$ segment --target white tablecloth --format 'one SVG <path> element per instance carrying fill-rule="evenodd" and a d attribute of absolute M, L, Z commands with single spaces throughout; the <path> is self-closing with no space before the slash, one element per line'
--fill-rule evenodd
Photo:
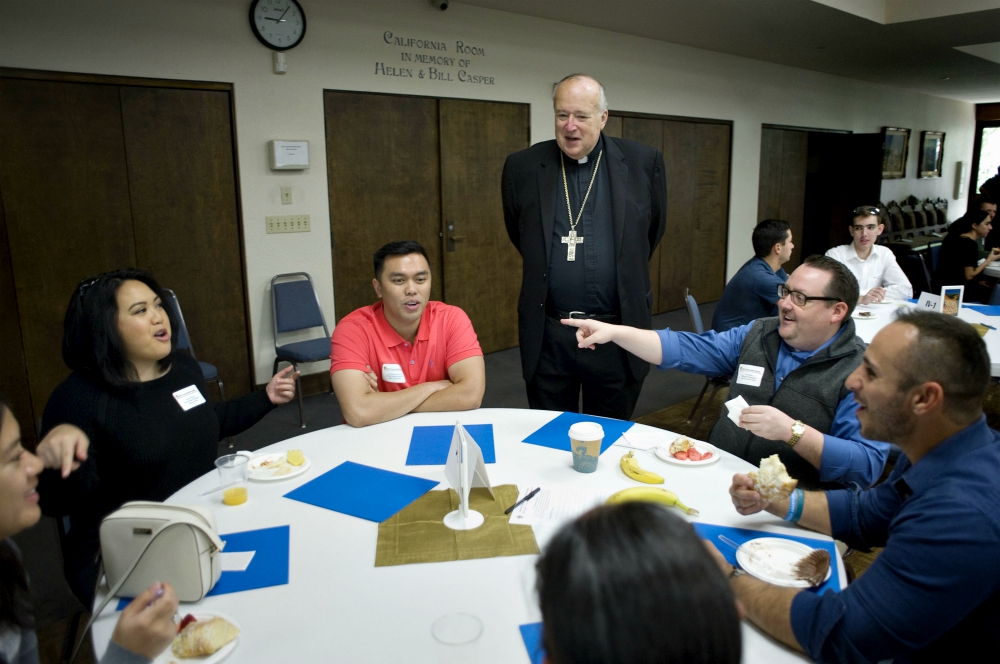
<path fill-rule="evenodd" d="M 286 493 L 347 460 L 444 482 L 443 466 L 404 466 L 413 425 L 492 423 L 494 432 L 497 463 L 486 466 L 492 483 L 621 488 L 639 485 L 622 474 L 618 461 L 626 450 L 616 445 L 603 453 L 597 473 L 584 475 L 573 470 L 570 453 L 520 442 L 558 413 L 515 409 L 484 409 L 461 413 L 422 413 L 359 430 L 345 425 L 311 433 L 267 447 L 260 452 L 301 449 L 314 465 L 304 475 L 279 483 L 251 483 L 248 503 L 237 507 L 223 506 L 219 492 L 200 498 L 198 494 L 219 485 L 214 470 L 176 493 L 168 502 L 206 505 L 214 509 L 220 534 L 290 524 L 289 584 L 204 599 L 196 608 L 232 616 L 243 630 L 230 662 L 436 662 L 438 654 L 429 629 L 437 617 L 454 611 L 476 614 L 485 624 L 479 647 L 479 663 L 529 662 L 518 625 L 541 620 L 533 592 L 535 555 L 374 568 L 378 524 L 281 497 Z M 665 477 L 664 487 L 677 492 L 683 502 L 700 511 L 699 521 L 830 539 L 792 526 L 766 513 L 744 518 L 735 512 L 727 492 L 733 474 L 749 470 L 751 465 L 724 452 L 720 462 L 702 467 L 682 468 L 659 461 L 651 452 L 636 452 L 642 466 Z M 798 662 L 804 659 L 744 623 L 744 662 Z M 94 625 L 93 638 L 98 655 L 104 652 L 117 618 L 113 601 Z M 539 546 L 543 548 L 555 529 L 535 528 Z M 181 605 L 180 615 L 194 610 L 194 605 Z M 845 578 L 842 562 L 838 560 L 841 580 Z"/>
<path fill-rule="evenodd" d="M 860 311 L 870 311 L 876 314 L 877 318 L 871 319 L 854 319 L 858 336 L 867 343 L 871 343 L 877 332 L 893 321 L 897 312 L 903 309 L 915 307 L 911 302 L 859 306 L 855 309 L 855 314 Z M 980 323 L 997 328 L 996 330 L 989 330 L 983 339 L 986 344 L 991 364 L 991 375 L 995 377 L 1000 376 L 1000 317 L 994 316 L 988 316 L 976 310 L 963 306 L 958 317 L 970 323 Z"/>

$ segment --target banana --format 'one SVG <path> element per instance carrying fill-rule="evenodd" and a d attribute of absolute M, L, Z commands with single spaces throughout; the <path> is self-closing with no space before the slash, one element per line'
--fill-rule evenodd
<path fill-rule="evenodd" d="M 611 505 L 634 501 L 658 502 L 666 506 L 674 506 L 688 514 L 694 516 L 700 515 L 698 510 L 688 507 L 682 503 L 674 492 L 656 487 L 632 487 L 618 492 L 612 495 L 606 500 L 606 504 Z"/>
<path fill-rule="evenodd" d="M 632 451 L 630 451 L 621 457 L 620 465 L 624 473 L 630 478 L 637 481 L 649 484 L 660 484 L 664 483 L 664 478 L 654 473 L 644 470 L 638 465 L 638 461 L 634 456 Z"/>

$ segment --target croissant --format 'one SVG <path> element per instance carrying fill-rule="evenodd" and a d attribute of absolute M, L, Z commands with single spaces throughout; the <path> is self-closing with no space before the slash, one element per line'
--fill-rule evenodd
<path fill-rule="evenodd" d="M 786 498 L 794 491 L 797 485 L 797 480 L 791 478 L 788 474 L 778 455 L 776 454 L 761 460 L 759 470 L 750 471 L 749 475 L 754 482 L 754 488 L 766 501 L 772 502 Z"/>
<path fill-rule="evenodd" d="M 237 637 L 240 631 L 236 626 L 220 617 L 214 617 L 209 620 L 190 623 L 176 636 L 172 644 L 172 651 L 175 656 L 181 658 L 195 657 L 213 654 Z"/>

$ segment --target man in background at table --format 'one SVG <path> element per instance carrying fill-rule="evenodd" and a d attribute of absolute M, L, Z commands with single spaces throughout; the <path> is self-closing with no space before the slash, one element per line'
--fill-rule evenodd
<path fill-rule="evenodd" d="M 530 408 L 578 412 L 582 388 L 583 413 L 629 420 L 650 365 L 613 347 L 584 355 L 577 350 L 572 331 L 560 325 L 559 318 L 574 317 L 620 322 L 647 329 L 651 327 L 651 295 L 648 262 L 664 231 L 666 220 L 666 181 L 662 154 L 655 148 L 601 134 L 608 117 L 606 94 L 600 83 L 591 77 L 577 73 L 562 80 L 554 89 L 555 140 L 537 144 L 507 157 L 502 176 L 502 194 L 506 228 L 511 241 L 523 258 L 523 275 L 518 307 L 520 355 Z"/>
<path fill-rule="evenodd" d="M 855 412 L 858 405 L 843 381 L 861 362 L 865 344 L 856 336 L 851 313 L 858 298 L 857 281 L 842 263 L 816 254 L 806 259 L 780 288 L 779 317 L 762 319 L 721 333 L 710 331 L 702 335 L 686 332 L 640 330 L 592 321 L 562 320 L 564 324 L 579 328 L 577 335 L 581 349 L 612 341 L 626 350 L 664 369 L 676 369 L 710 376 L 732 375 L 729 397 L 742 396 L 750 406 L 742 410 L 737 426 L 724 410 L 709 435 L 708 442 L 754 464 L 776 453 L 792 475 L 803 488 L 842 486 L 854 482 L 866 487 L 875 483 L 883 472 L 890 445 L 862 438 Z"/>
<path fill-rule="evenodd" d="M 881 302 L 885 299 L 900 300 L 909 300 L 912 296 L 912 287 L 906 275 L 898 265 L 893 252 L 886 247 L 877 245 L 876 240 L 885 228 L 878 220 L 879 208 L 874 206 L 862 206 L 853 210 L 849 230 L 853 237 L 853 243 L 830 248 L 825 255 L 846 264 L 858 281 L 860 297 L 858 304 L 864 305 Z"/>
<path fill-rule="evenodd" d="M 858 550 L 885 547 L 866 572 L 840 592 L 817 593 L 772 585 L 735 571 L 714 547 L 712 552 L 746 610 L 747 618 L 773 637 L 821 662 L 915 662 L 986 661 L 1000 650 L 1000 489 L 1000 434 L 988 428 L 981 406 L 990 377 L 990 361 L 984 342 L 971 326 L 957 318 L 931 312 L 906 312 L 876 335 L 860 366 L 846 381 L 860 404 L 857 413 L 864 436 L 889 440 L 903 451 L 887 481 L 865 492 L 857 488 L 823 492 L 797 492 L 787 500 L 765 503 L 747 475 L 736 474 L 729 492 L 739 514 L 748 515 L 763 511 L 841 540 Z"/>
<path fill-rule="evenodd" d="M 755 256 L 744 264 L 727 285 L 713 315 L 712 329 L 720 333 L 757 319 L 777 315 L 777 287 L 786 282 L 788 276 L 781 266 L 790 259 L 794 246 L 789 222 L 777 219 L 769 219 L 759 222 L 753 231 L 752 242 Z"/>
<path fill-rule="evenodd" d="M 342 319 L 336 326 L 331 339 L 331 376 L 333 388 L 348 424 L 359 427 L 391 420 L 412 412 L 471 410 L 480 407 L 485 388 L 485 369 L 483 355 L 470 320 L 460 308 L 440 302 L 430 302 L 431 274 L 425 249 L 415 241 L 389 242 L 375 253 L 373 286 L 380 302 L 356 310 Z"/>

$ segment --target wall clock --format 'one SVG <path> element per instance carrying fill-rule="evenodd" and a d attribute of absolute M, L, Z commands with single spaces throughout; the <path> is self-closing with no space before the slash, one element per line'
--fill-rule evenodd
<path fill-rule="evenodd" d="M 278 51 L 288 50 L 298 45 L 303 39 L 306 29 L 306 18 L 303 10 L 296 0 L 253 0 L 250 5 L 249 18 L 252 31 L 259 41 L 269 48 Z"/>

